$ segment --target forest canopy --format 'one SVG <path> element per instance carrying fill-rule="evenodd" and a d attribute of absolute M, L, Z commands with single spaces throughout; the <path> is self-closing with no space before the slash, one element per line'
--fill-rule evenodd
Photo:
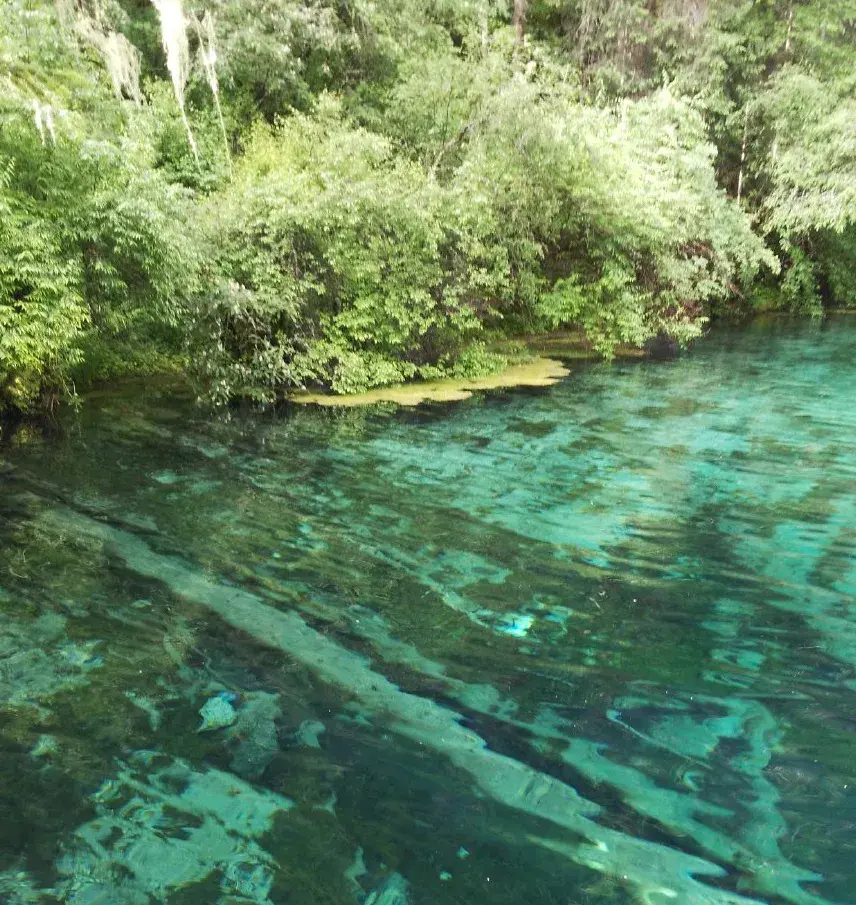
<path fill-rule="evenodd" d="M 304 385 L 348 393 L 407 379 L 486 373 L 503 363 L 503 341 L 537 331 L 571 328 L 600 356 L 662 336 L 688 343 L 710 319 L 774 308 L 813 315 L 853 303 L 856 269 L 856 0 L 394 0 L 203 0 L 0 0 L 0 410 L 47 407 L 91 380 L 174 371 L 191 377 L 203 396 L 221 403 L 240 396 L 267 402 Z"/>

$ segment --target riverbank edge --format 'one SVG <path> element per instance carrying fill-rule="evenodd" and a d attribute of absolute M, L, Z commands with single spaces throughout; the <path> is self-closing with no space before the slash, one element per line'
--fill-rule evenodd
<path fill-rule="evenodd" d="M 542 333 L 519 334 L 491 345 L 491 350 L 501 353 L 512 348 L 509 365 L 497 372 L 478 378 L 461 379 L 447 378 L 434 381 L 404 383 L 377 388 L 362 394 L 342 395 L 310 390 L 297 390 L 284 394 L 276 404 L 315 405 L 332 408 L 376 404 L 380 402 L 409 406 L 431 401 L 461 401 L 471 397 L 474 392 L 519 386 L 549 386 L 571 373 L 567 367 L 575 362 L 590 363 L 604 360 L 585 340 L 581 332 L 569 329 Z M 171 370 L 140 376 L 128 375 L 93 381 L 81 392 L 60 401 L 57 408 L 25 412 L 15 409 L 0 409 L 0 443 L 9 429 L 28 423 L 56 423 L 59 413 L 56 409 L 83 405 L 89 400 L 113 394 L 125 387 L 138 385 L 143 382 L 160 393 L 188 396 L 194 394 L 187 375 Z M 621 344 L 614 350 L 613 360 L 638 361 L 656 357 L 668 357 L 679 351 L 666 341 L 647 348 Z M 806 319 L 802 315 L 781 311 L 764 311 L 732 322 L 746 325 L 766 320 Z M 537 364 L 538 368 L 545 368 L 545 383 L 529 382 L 523 369 Z M 856 307 L 827 309 L 821 317 L 856 316 Z M 550 373 L 549 368 L 563 368 L 564 374 Z M 520 347 L 526 351 L 525 361 L 521 362 Z M 537 372 L 533 372 L 532 379 L 537 381 Z M 422 398 L 412 401 L 421 392 Z"/>
<path fill-rule="evenodd" d="M 414 381 L 380 387 L 359 394 L 337 394 L 299 390 L 286 394 L 285 401 L 299 405 L 314 405 L 331 408 L 348 408 L 387 403 L 411 407 L 427 402 L 456 402 L 471 398 L 475 392 L 520 387 L 544 387 L 553 385 L 572 373 L 567 365 L 575 361 L 595 361 L 603 359 L 585 341 L 581 333 L 569 331 L 557 331 L 550 333 L 521 335 L 492 346 L 490 350 L 501 354 L 510 349 L 508 364 L 496 372 L 479 377 L 448 378 L 426 381 Z M 634 360 L 649 357 L 650 350 L 622 344 L 615 351 L 613 358 Z M 521 362 L 521 346 L 524 351 Z"/>
<path fill-rule="evenodd" d="M 401 406 L 414 406 L 426 402 L 455 402 L 471 398 L 475 391 L 517 387 L 543 387 L 553 385 L 571 373 L 559 360 L 537 356 L 530 361 L 511 365 L 493 374 L 477 378 L 453 378 L 413 382 L 378 388 L 359 394 L 345 394 L 337 395 L 304 391 L 289 394 L 287 401 L 302 405 L 318 405 L 328 407 L 354 407 L 371 405 L 379 403 L 394 403 Z"/>

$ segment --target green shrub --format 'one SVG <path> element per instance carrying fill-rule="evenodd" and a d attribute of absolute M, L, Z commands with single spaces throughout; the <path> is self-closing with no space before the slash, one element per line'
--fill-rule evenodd
<path fill-rule="evenodd" d="M 202 364 L 208 375 L 219 375 L 218 396 L 240 393 L 266 399 L 291 386 L 316 383 L 347 393 L 415 376 L 469 339 L 480 328 L 477 312 L 470 303 L 472 275 L 460 260 L 468 255 L 459 234 L 446 229 L 444 193 L 418 166 L 395 158 L 386 140 L 344 125 L 333 108 L 318 120 L 295 117 L 273 131 L 259 130 L 249 145 L 231 190 L 211 202 L 202 215 L 215 228 L 208 234 L 217 291 L 204 299 L 199 311 L 204 333 Z"/>

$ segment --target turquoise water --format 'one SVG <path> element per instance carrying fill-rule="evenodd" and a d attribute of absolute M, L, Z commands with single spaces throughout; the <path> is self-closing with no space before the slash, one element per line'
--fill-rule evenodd
<path fill-rule="evenodd" d="M 485 394 L 467 402 L 412 410 L 291 411 L 215 418 L 157 391 L 100 394 L 46 433 L 19 430 L 0 452 L 0 902 L 102 905 L 282 903 L 648 905 L 823 905 L 856 900 L 856 318 L 816 324 L 783 323 L 715 333 L 678 361 L 585 367 L 554 388 Z"/>

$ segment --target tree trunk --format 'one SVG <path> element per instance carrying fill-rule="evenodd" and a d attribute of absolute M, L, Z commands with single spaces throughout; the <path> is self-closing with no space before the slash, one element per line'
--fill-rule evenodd
<path fill-rule="evenodd" d="M 528 0 L 514 0 L 513 15 L 512 21 L 515 29 L 515 45 L 522 46 L 525 39 L 526 17 L 528 4 Z"/>
<path fill-rule="evenodd" d="M 740 165 L 738 177 L 737 192 L 737 201 L 741 202 L 744 178 L 744 170 L 746 158 L 747 137 L 748 129 L 748 110 L 745 116 L 743 133 L 741 146 Z"/>

